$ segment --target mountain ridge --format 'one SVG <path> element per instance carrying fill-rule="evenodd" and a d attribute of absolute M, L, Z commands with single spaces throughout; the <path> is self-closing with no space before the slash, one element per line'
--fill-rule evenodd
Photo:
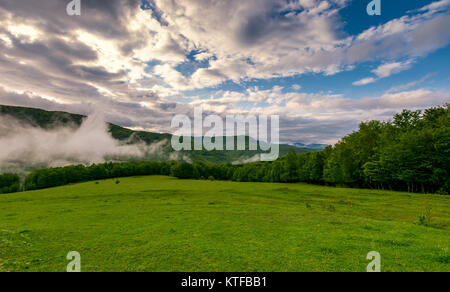
<path fill-rule="evenodd" d="M 109 132 L 114 139 L 128 144 L 135 144 L 145 142 L 148 146 L 157 143 L 162 144 L 163 152 L 168 155 L 150 158 L 146 157 L 145 160 L 149 160 L 159 159 L 164 160 L 199 161 L 211 163 L 244 163 L 253 159 L 258 155 L 263 151 L 251 151 L 247 150 L 243 151 L 234 150 L 230 151 L 208 151 L 204 150 L 198 151 L 184 151 L 178 152 L 178 159 L 173 159 L 174 152 L 169 143 L 164 143 L 164 141 L 170 141 L 173 135 L 143 131 L 136 131 L 111 123 L 107 123 Z M 61 127 L 67 127 L 75 129 L 79 128 L 88 117 L 84 115 L 70 113 L 62 111 L 48 111 L 43 109 L 17 106 L 0 105 L 0 116 L 8 116 L 13 118 L 20 122 L 32 127 L 40 128 L 46 130 L 52 130 Z M 301 148 L 289 145 L 280 144 L 280 156 L 285 156 L 291 148 L 298 153 L 303 153 L 316 151 L 318 149 Z M 250 139 L 246 137 L 247 144 Z"/>
<path fill-rule="evenodd" d="M 298 143 L 293 143 L 289 145 L 299 148 L 313 149 L 317 150 L 321 150 L 325 149 L 325 148 L 330 145 L 324 144 L 305 144 L 301 142 L 296 142 Z"/>

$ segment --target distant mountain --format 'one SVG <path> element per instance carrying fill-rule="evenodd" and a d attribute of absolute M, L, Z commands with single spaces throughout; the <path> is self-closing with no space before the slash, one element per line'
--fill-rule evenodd
<path fill-rule="evenodd" d="M 12 117 L 26 125 L 37 127 L 47 130 L 49 130 L 64 126 L 77 128 L 81 125 L 86 116 L 57 111 L 48 111 L 40 109 L 21 107 L 17 107 L 0 105 L 0 115 L 4 115 Z M 149 144 L 161 141 L 165 139 L 170 139 L 172 135 L 166 134 L 162 134 L 140 131 L 135 131 L 112 124 L 108 124 L 112 137 L 121 141 L 129 139 L 134 134 L 136 140 L 144 141 Z"/>
<path fill-rule="evenodd" d="M 309 144 L 297 143 L 293 143 L 292 146 L 299 148 L 306 149 L 321 150 L 325 149 L 328 145 L 324 144 Z"/>
<path fill-rule="evenodd" d="M 174 160 L 197 161 L 216 163 L 242 163 L 249 162 L 255 159 L 263 151 L 248 151 L 250 150 L 240 151 L 236 150 L 230 151 L 183 151 L 175 153 L 169 144 L 173 135 L 148 132 L 144 131 L 135 131 L 113 124 L 109 124 L 109 131 L 112 137 L 127 144 L 133 144 L 144 143 L 148 145 L 153 145 L 157 144 L 160 149 L 157 155 L 142 158 L 148 160 Z M 53 130 L 62 127 L 71 127 L 75 129 L 79 128 L 87 117 L 86 116 L 57 111 L 48 111 L 40 109 L 0 105 L 0 116 L 12 117 L 23 125 L 30 126 L 47 130 Z M 304 153 L 316 151 L 318 148 L 299 147 L 288 145 L 280 145 L 280 156 L 284 156 L 288 153 L 290 149 L 294 149 L 297 153 Z M 249 140 L 247 136 L 247 144 Z"/>

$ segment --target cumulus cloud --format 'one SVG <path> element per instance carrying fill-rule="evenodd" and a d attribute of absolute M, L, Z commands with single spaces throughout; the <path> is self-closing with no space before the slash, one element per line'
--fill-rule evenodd
<path fill-rule="evenodd" d="M 203 0 L 177 1 L 151 0 L 148 4 L 153 9 L 142 11 L 138 0 L 116 0 L 102 3 L 92 0 L 83 1 L 83 12 L 81 17 L 69 17 L 63 13 L 64 1 L 46 0 L 37 5 L 10 0 L 5 0 L 0 5 L 2 20 L 1 40 L 15 50 L 4 52 L 18 61 L 47 67 L 54 77 L 64 73 L 71 76 L 72 82 L 88 80 L 97 91 L 99 87 L 117 89 L 123 82 L 132 83 L 144 79 L 162 80 L 167 86 L 181 90 L 214 86 L 229 80 L 238 81 L 248 78 L 267 78 L 302 74 L 308 72 L 334 74 L 352 66 L 356 63 L 376 59 L 421 56 L 450 42 L 450 35 L 444 28 L 448 22 L 448 17 L 438 14 L 446 5 L 444 0 L 436 2 L 421 9 L 422 13 L 395 19 L 385 24 L 371 28 L 356 36 L 343 37 L 338 30 L 342 25 L 338 13 L 349 1 L 337 0 L 310 0 L 306 1 L 266 0 L 231 1 Z M 194 50 L 199 51 L 194 57 L 197 61 L 208 61 L 208 66 L 199 68 L 188 78 L 176 70 L 176 66 L 187 61 L 187 54 Z M 158 61 L 159 66 L 148 69 L 148 62 Z M 53 51 L 51 56 L 43 52 Z M 33 54 L 41 53 L 38 59 Z"/>
<path fill-rule="evenodd" d="M 214 91 L 206 98 L 191 93 L 196 89 L 212 88 L 228 81 L 240 84 L 253 79 L 269 79 L 309 73 L 328 75 L 351 69 L 364 62 L 377 61 L 383 64 L 373 72 L 375 76 L 356 81 L 355 85 L 367 84 L 407 69 L 413 65 L 412 60 L 416 60 L 450 43 L 449 0 L 435 1 L 419 10 L 368 29 L 356 35 L 347 35 L 341 32 L 343 22 L 338 13 L 351 2 L 344 0 L 231 0 L 147 1 L 149 10 L 141 10 L 141 0 L 82 0 L 82 16 L 70 17 L 65 14 L 67 1 L 56 0 L 28 1 L 2 0 L 0 4 L 0 103 L 60 110 L 83 114 L 102 111 L 107 121 L 128 127 L 159 132 L 171 132 L 170 119 L 177 114 L 191 114 L 194 106 L 203 105 L 208 112 L 224 114 L 261 112 L 284 115 L 286 140 L 293 139 L 315 142 L 322 142 L 350 132 L 360 119 L 371 116 L 376 117 L 362 101 L 353 105 L 343 96 L 322 93 L 302 95 L 300 85 L 289 88 L 276 87 L 269 89 L 247 88 L 246 92 Z M 345 104 L 341 123 L 337 126 L 336 114 L 317 113 L 316 108 L 323 106 L 323 112 L 330 110 L 326 102 L 337 105 L 336 110 Z M 384 109 L 378 106 L 380 112 L 392 114 L 392 104 L 383 100 Z M 187 73 L 179 68 L 196 63 Z M 438 95 L 434 102 L 442 102 L 443 92 Z"/>
<path fill-rule="evenodd" d="M 450 0 L 442 0 L 440 1 L 432 2 L 431 4 L 427 5 L 420 9 L 418 10 L 420 11 L 424 11 L 430 13 L 438 12 L 439 11 L 443 11 L 449 8 L 450 6 Z"/>
<path fill-rule="evenodd" d="M 359 86 L 364 85 L 371 84 L 369 83 L 373 83 L 377 80 L 376 79 L 372 77 L 367 77 L 369 78 L 364 78 L 360 80 L 353 83 L 353 85 Z"/>
<path fill-rule="evenodd" d="M 401 62 L 395 62 L 385 63 L 381 65 L 377 68 L 371 71 L 378 77 L 376 78 L 372 77 L 364 78 L 360 80 L 353 83 L 353 85 L 359 86 L 368 84 L 373 83 L 380 79 L 385 78 L 386 78 L 392 75 L 411 68 L 413 61 L 411 60 L 407 60 L 409 61 Z"/>
<path fill-rule="evenodd" d="M 397 62 L 387 63 L 380 65 L 377 69 L 373 70 L 373 74 L 374 73 L 380 78 L 384 78 L 388 77 L 392 75 L 408 69 L 411 68 L 412 62 L 413 61 L 408 61 L 404 62 Z"/>
<path fill-rule="evenodd" d="M 413 109 L 423 109 L 434 106 L 444 105 L 450 101 L 450 91 L 444 91 L 420 89 L 414 90 L 389 90 L 379 96 L 369 96 L 359 99 L 352 99 L 340 94 L 321 93 L 283 92 L 281 88 L 275 87 L 269 90 L 259 90 L 255 88 L 244 93 L 238 92 L 220 92 L 212 99 L 195 100 L 194 105 L 209 109 L 221 108 L 223 117 L 226 113 L 240 114 L 244 113 L 233 101 L 247 102 L 258 101 L 260 106 L 254 106 L 251 110 L 245 111 L 246 114 L 259 115 L 280 115 L 280 131 L 281 142 L 286 143 L 298 142 L 332 144 L 336 142 L 351 131 L 356 129 L 361 121 L 376 120 L 389 120 L 395 114 L 406 108 Z M 272 96 L 277 97 L 272 101 Z"/>

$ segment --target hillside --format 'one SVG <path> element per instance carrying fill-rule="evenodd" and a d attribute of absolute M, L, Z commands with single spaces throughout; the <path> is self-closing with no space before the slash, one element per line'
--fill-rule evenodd
<path fill-rule="evenodd" d="M 450 206 L 449 198 L 445 196 L 431 196 L 383 191 L 334 188 L 301 184 L 281 184 L 193 181 L 156 176 L 121 178 L 119 184 L 114 180 L 91 182 L 44 190 L 0 196 L 0 271 L 65 271 L 67 263 L 66 256 L 69 251 L 78 251 L 82 256 L 82 272 L 101 271 L 200 271 L 270 272 L 283 271 L 353 271 L 364 272 L 369 262 L 366 258 L 369 251 L 378 251 L 382 257 L 382 271 L 450 271 L 448 245 L 450 239 L 448 214 Z M 431 227 L 421 226 L 417 224 L 427 205 L 432 211 Z"/>
<path fill-rule="evenodd" d="M 48 111 L 40 109 L 0 105 L 0 115 L 11 117 L 17 120 L 22 124 L 47 130 L 51 130 L 63 127 L 71 127 L 75 129 L 81 125 L 86 116 L 57 111 Z M 226 162 L 239 163 L 244 162 L 251 159 L 262 152 L 260 151 L 205 151 L 183 151 L 177 155 L 177 160 L 183 160 L 198 161 L 216 163 L 228 163 Z M 141 131 L 135 131 L 113 124 L 108 124 L 110 133 L 113 138 L 120 141 L 125 141 L 129 144 L 135 144 L 144 142 L 148 145 L 165 141 L 169 142 L 172 137 L 170 134 L 164 134 Z M 146 160 L 151 159 L 167 160 L 173 158 L 170 153 L 173 153 L 169 143 L 162 143 L 162 149 L 163 155 L 157 155 L 157 157 L 145 157 Z M 280 145 L 280 155 L 285 156 L 290 149 L 294 149 L 298 153 L 306 153 L 315 151 L 317 149 L 300 148 L 288 145 Z"/>
<path fill-rule="evenodd" d="M 63 126 L 70 126 L 79 127 L 86 116 L 58 111 L 48 111 L 40 109 L 8 106 L 0 105 L 0 115 L 4 115 L 12 117 L 25 124 L 35 127 L 39 127 L 48 130 Z M 166 139 L 171 138 L 171 135 L 167 134 L 162 134 L 130 130 L 113 124 L 109 124 L 109 127 L 112 137 L 118 140 L 127 140 L 134 134 L 137 138 L 150 144 L 156 142 Z"/>

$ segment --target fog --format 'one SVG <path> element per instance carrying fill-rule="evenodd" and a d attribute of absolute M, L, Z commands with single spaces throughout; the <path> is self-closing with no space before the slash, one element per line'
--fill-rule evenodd
<path fill-rule="evenodd" d="M 83 164 L 87 165 L 109 161 L 126 160 L 134 158 L 142 158 L 151 154 L 161 154 L 167 141 L 164 141 L 150 145 L 143 143 L 130 145 L 125 141 L 114 140 L 108 131 L 108 127 L 101 115 L 94 115 L 85 119 L 79 128 L 73 125 L 66 125 L 50 130 L 29 126 L 7 116 L 0 116 L 0 172 L 5 172 L 12 169 L 16 170 L 38 167 L 55 167 L 76 164 Z"/>
<path fill-rule="evenodd" d="M 250 163 L 257 162 L 261 161 L 261 154 L 257 154 L 247 159 L 240 159 L 233 162 L 231 163 L 234 165 L 240 165 Z"/>

